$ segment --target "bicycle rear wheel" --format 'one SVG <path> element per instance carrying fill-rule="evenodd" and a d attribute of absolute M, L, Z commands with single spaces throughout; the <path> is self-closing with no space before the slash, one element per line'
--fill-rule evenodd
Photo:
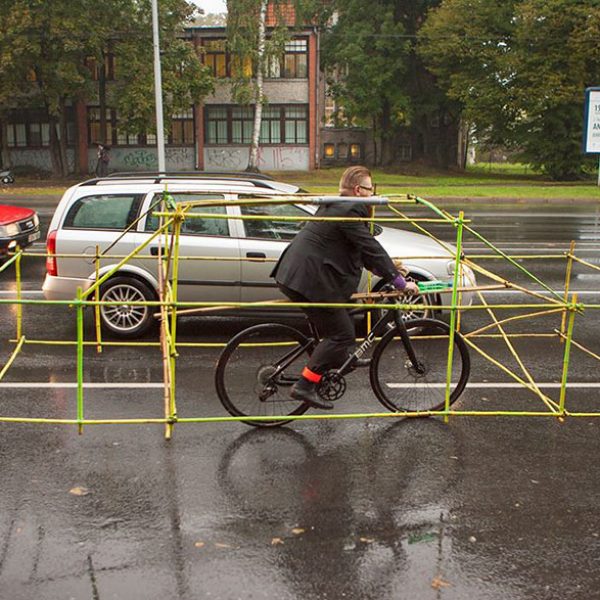
<path fill-rule="evenodd" d="M 291 387 L 298 379 L 313 349 L 312 341 L 295 328 L 278 324 L 261 324 L 249 328 L 234 336 L 224 349 L 218 361 L 215 376 L 217 393 L 223 405 L 230 414 L 237 417 L 254 416 L 278 416 L 299 415 L 304 413 L 310 408 L 307 404 L 293 400 L 289 395 Z M 283 419 L 264 421 L 242 421 L 253 426 L 270 427 L 281 425 L 289 421 Z"/>
<path fill-rule="evenodd" d="M 376 347 L 373 354 L 370 371 L 371 384 L 378 399 L 389 410 L 395 412 L 413 412 L 441 410 L 444 406 L 445 400 L 450 327 L 442 321 L 430 319 L 419 319 L 407 323 L 410 340 L 418 360 L 419 368 L 415 368 L 408 356 L 405 346 L 399 336 L 397 327 L 387 332 Z M 464 389 L 470 373 L 470 361 L 468 349 L 460 334 L 455 334 L 452 366 L 450 404 L 456 401 Z"/>

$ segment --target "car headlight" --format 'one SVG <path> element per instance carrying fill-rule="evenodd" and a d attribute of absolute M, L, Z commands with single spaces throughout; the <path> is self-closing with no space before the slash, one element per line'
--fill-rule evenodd
<path fill-rule="evenodd" d="M 471 268 L 466 265 L 462 264 L 461 267 L 462 283 L 461 285 L 468 287 L 472 287 L 476 286 L 476 280 L 475 275 Z M 455 261 L 449 261 L 447 264 L 447 271 L 450 276 L 453 276 L 455 271 L 456 265 Z"/>
<path fill-rule="evenodd" d="M 19 228 L 17 224 L 13 223 L 4 226 L 0 226 L 0 237 L 13 237 L 19 235 Z"/>
<path fill-rule="evenodd" d="M 35 213 L 33 219 L 34 225 L 35 227 L 39 226 L 39 217 L 37 213 Z"/>
<path fill-rule="evenodd" d="M 448 275 L 454 275 L 455 270 L 456 266 L 456 262 L 453 260 L 449 261 L 448 261 L 446 266 Z"/>

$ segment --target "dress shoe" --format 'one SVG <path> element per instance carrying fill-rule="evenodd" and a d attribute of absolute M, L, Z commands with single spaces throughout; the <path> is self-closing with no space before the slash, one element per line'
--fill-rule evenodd
<path fill-rule="evenodd" d="M 315 408 L 326 410 L 330 410 L 334 408 L 334 404 L 330 401 L 320 397 L 317 392 L 318 384 L 301 377 L 292 387 L 290 393 L 291 398 L 305 403 Z"/>

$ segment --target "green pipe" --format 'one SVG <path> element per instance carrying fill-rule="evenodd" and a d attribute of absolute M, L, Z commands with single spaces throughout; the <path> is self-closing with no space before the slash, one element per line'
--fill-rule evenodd
<path fill-rule="evenodd" d="M 575 316 L 577 311 L 575 310 L 577 294 L 574 294 L 572 305 L 570 312 L 564 351 L 562 375 L 559 402 L 559 411 L 561 415 L 564 413 L 567 381 L 570 358 L 570 353 Z"/>
<path fill-rule="evenodd" d="M 83 306 L 81 303 L 82 292 L 81 288 L 77 288 L 77 294 L 78 302 L 76 307 L 77 315 L 77 421 L 80 423 L 78 429 L 80 436 L 83 432 L 83 421 L 84 417 L 83 400 L 83 356 L 84 352 L 83 341 Z"/>
<path fill-rule="evenodd" d="M 451 384 L 455 334 L 457 319 L 457 314 L 458 292 L 462 250 L 463 222 L 464 214 L 461 210 L 457 219 L 453 222 L 457 228 L 455 266 L 453 278 L 453 283 L 451 304 L 449 341 L 445 398 L 445 411 L 448 412 L 450 407 Z M 447 422 L 447 417 L 444 418 L 445 422 Z"/>

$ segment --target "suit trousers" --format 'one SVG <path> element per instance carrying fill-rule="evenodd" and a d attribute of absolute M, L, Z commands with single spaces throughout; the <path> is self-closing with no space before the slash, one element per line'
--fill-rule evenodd
<path fill-rule="evenodd" d="M 328 370 L 337 368 L 341 366 L 355 347 L 355 328 L 353 319 L 346 308 L 338 308 L 307 307 L 302 309 L 311 322 L 316 326 L 321 340 L 313 352 L 306 366 L 315 373 L 322 374 Z M 311 302 L 305 296 L 280 284 L 281 291 L 294 302 L 306 303 Z"/>

